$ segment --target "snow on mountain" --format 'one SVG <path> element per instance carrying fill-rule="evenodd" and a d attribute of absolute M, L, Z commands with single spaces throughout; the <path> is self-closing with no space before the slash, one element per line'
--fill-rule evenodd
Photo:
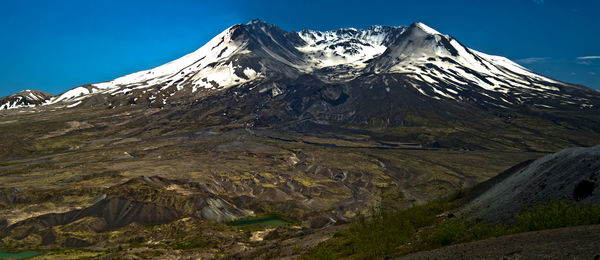
<path fill-rule="evenodd" d="M 163 89 L 169 86 L 175 86 L 180 90 L 184 81 L 191 80 L 191 84 L 195 91 L 198 88 L 214 88 L 214 84 L 224 87 L 228 87 L 252 80 L 261 75 L 249 68 L 243 68 L 245 78 L 237 76 L 231 63 L 215 64 L 227 59 L 233 55 L 244 50 L 244 46 L 243 42 L 239 42 L 232 39 L 232 26 L 215 37 L 199 49 L 176 60 L 152 69 L 138 72 L 115 79 L 111 81 L 82 86 L 68 91 L 59 96 L 48 101 L 47 104 L 54 104 L 63 101 L 79 101 L 91 94 L 109 94 L 113 95 L 130 92 L 131 90 L 147 88 L 158 85 L 163 85 Z"/>
<path fill-rule="evenodd" d="M 570 85 L 536 74 L 520 66 L 504 57 L 488 55 L 468 48 L 450 36 L 442 34 L 421 23 L 415 23 L 408 28 L 397 41 L 387 47 L 386 51 L 370 62 L 368 69 L 375 73 L 393 73 L 404 74 L 422 83 L 413 85 L 421 93 L 436 99 L 449 99 L 462 100 L 466 98 L 465 92 L 470 92 L 475 88 L 501 106 L 521 104 L 523 99 L 540 98 L 548 98 L 560 96 L 570 97 L 560 89 L 569 88 Z M 587 102 L 582 99 L 578 101 Z"/>
<path fill-rule="evenodd" d="M 405 27 L 372 26 L 369 30 L 358 30 L 353 28 L 322 32 L 309 30 L 304 30 L 298 33 L 301 38 L 306 42 L 307 45 L 297 48 L 305 54 L 312 64 L 313 68 L 320 68 L 341 65 L 347 65 L 360 68 L 365 67 L 369 60 L 383 53 L 386 49 L 391 36 L 401 34 L 405 29 Z"/>
<path fill-rule="evenodd" d="M 284 32 L 274 26 L 258 21 L 252 21 L 245 25 L 235 25 L 219 34 L 198 50 L 176 60 L 155 68 L 130 74 L 110 81 L 77 87 L 47 101 L 46 105 L 64 102 L 76 103 L 94 94 L 107 94 L 112 95 L 125 94 L 137 89 L 146 89 L 160 84 L 162 90 L 176 85 L 176 91 L 182 90 L 185 86 L 191 86 L 191 92 L 195 92 L 199 89 L 222 89 L 248 82 L 265 76 L 256 68 L 276 63 L 286 66 L 297 74 L 310 73 L 316 69 L 340 65 L 346 65 L 356 68 L 364 68 L 369 60 L 384 52 L 393 37 L 401 34 L 407 27 L 373 26 L 367 30 L 345 29 L 323 32 L 307 30 L 297 33 Z M 258 56 L 263 59 L 267 56 L 268 62 L 261 61 L 250 66 L 243 67 L 238 57 L 245 56 Z M 270 70 L 279 70 L 275 66 L 271 66 Z M 246 34 L 243 38 L 236 34 Z"/>
<path fill-rule="evenodd" d="M 414 26 L 418 27 L 420 29 L 424 32 L 428 34 L 437 35 L 435 34 L 440 34 L 439 32 L 424 24 L 420 22 L 416 22 L 415 24 L 414 22 Z"/>
<path fill-rule="evenodd" d="M 78 105 L 90 97 L 130 96 L 134 100 L 145 99 L 149 102 L 166 104 L 171 97 L 180 92 L 175 98 L 182 96 L 193 97 L 204 91 L 217 91 L 253 82 L 268 81 L 277 78 L 296 78 L 304 74 L 310 74 L 327 83 L 348 82 L 363 75 L 374 74 L 391 74 L 402 75 L 411 80 L 407 83 L 423 95 L 434 99 L 473 100 L 473 93 L 477 92 L 477 96 L 485 96 L 488 102 L 502 107 L 518 105 L 533 99 L 542 105 L 550 108 L 554 105 L 543 104 L 544 99 L 564 99 L 561 104 L 578 104 L 582 107 L 594 106 L 584 97 L 571 96 L 574 86 L 553 80 L 530 71 L 503 57 L 489 55 L 468 48 L 449 35 L 444 35 L 422 23 L 414 23 L 409 26 L 373 26 L 365 30 L 350 28 L 327 31 L 304 30 L 299 32 L 286 32 L 272 25 L 256 20 L 244 25 L 235 25 L 222 32 L 199 49 L 176 60 L 155 68 L 130 74 L 110 81 L 81 86 L 46 100 L 44 105 L 61 104 L 70 107 Z"/>
<path fill-rule="evenodd" d="M 53 95 L 44 92 L 33 90 L 24 90 L 16 94 L 2 98 L 0 98 L 0 110 L 5 110 L 19 108 L 33 107 L 42 103 Z"/>

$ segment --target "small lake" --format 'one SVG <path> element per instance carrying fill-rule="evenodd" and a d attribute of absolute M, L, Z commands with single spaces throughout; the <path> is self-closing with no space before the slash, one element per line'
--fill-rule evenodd
<path fill-rule="evenodd" d="M 0 259 L 24 259 L 36 256 L 41 254 L 40 252 L 28 251 L 16 253 L 9 253 L 0 251 Z"/>
<path fill-rule="evenodd" d="M 288 220 L 287 220 L 281 216 L 275 215 L 267 215 L 265 216 L 243 219 L 232 222 L 230 225 L 235 226 L 246 226 L 253 225 L 274 226 L 287 226 L 291 224 L 292 224 L 292 222 Z"/>

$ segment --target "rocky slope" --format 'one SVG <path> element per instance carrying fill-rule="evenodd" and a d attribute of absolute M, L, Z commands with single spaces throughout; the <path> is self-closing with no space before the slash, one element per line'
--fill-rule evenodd
<path fill-rule="evenodd" d="M 600 203 L 600 192 L 597 188 L 600 175 L 600 145 L 589 148 L 574 148 L 563 150 L 557 153 L 551 154 L 534 161 L 522 169 L 506 176 L 465 206 L 464 214 L 470 217 L 483 219 L 489 222 L 510 221 L 516 213 L 535 204 L 552 199 L 573 203 L 577 202 L 586 203 Z"/>
<path fill-rule="evenodd" d="M 26 219 L 0 228 L 0 235 L 18 238 L 48 228 L 67 225 L 89 217 L 96 220 L 88 223 L 92 232 L 103 232 L 118 229 L 134 223 L 143 224 L 157 224 L 166 223 L 186 217 L 194 217 L 219 222 L 226 222 L 253 215 L 252 211 L 239 209 L 229 202 L 205 190 L 197 184 L 179 180 L 170 180 L 159 177 L 143 177 L 132 179 L 122 184 L 113 186 L 96 196 L 94 204 L 88 207 L 72 210 L 62 213 L 49 213 Z M 6 205 L 14 205 L 17 200 L 10 198 L 1 198 Z M 30 199 L 19 196 L 17 191 L 14 197 L 21 198 L 20 203 L 25 203 Z M 22 234 L 25 230 L 28 234 Z"/>
<path fill-rule="evenodd" d="M 5 110 L 19 108 L 27 108 L 36 106 L 41 105 L 48 100 L 53 97 L 53 95 L 39 91 L 35 90 L 25 90 L 20 92 L 0 99 L 0 110 Z"/>

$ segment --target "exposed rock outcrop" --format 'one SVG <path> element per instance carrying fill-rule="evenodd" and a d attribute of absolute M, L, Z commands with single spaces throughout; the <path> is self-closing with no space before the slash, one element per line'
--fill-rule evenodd
<path fill-rule="evenodd" d="M 111 187 L 98 198 L 102 198 L 92 206 L 63 213 L 51 213 L 24 220 L 9 226 L 6 220 L 0 222 L 0 231 L 6 231 L 27 229 L 32 232 L 40 230 L 43 234 L 45 228 L 66 225 L 87 218 L 84 230 L 89 231 L 100 232 L 122 228 L 133 223 L 144 224 L 154 224 L 167 223 L 178 219 L 184 216 L 193 216 L 213 221 L 224 222 L 236 220 L 253 214 L 251 210 L 240 209 L 231 203 L 204 190 L 200 185 L 183 181 L 166 179 L 159 177 L 148 177 L 147 176 L 132 179 L 122 184 Z M 76 247 L 87 246 L 79 241 L 71 239 L 66 242 L 68 247 Z M 22 232 L 17 232 L 20 240 L 28 235 Z M 11 197 L 6 201 L 15 201 L 15 198 Z M 46 239 L 48 243 L 55 239 Z"/>

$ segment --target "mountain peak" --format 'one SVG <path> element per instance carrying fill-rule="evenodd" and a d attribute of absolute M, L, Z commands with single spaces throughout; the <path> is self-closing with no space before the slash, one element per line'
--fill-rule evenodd
<path fill-rule="evenodd" d="M 17 93 L 0 99 L 0 110 L 4 110 L 17 108 L 28 107 L 32 107 L 41 104 L 49 98 L 54 96 L 51 94 L 36 90 L 27 89 Z"/>
<path fill-rule="evenodd" d="M 412 24 L 411 23 L 410 28 L 417 28 L 424 32 L 428 34 L 442 34 L 440 33 L 434 29 L 428 26 L 421 22 L 416 22 Z"/>
<path fill-rule="evenodd" d="M 257 30 L 255 29 L 262 30 L 270 30 L 272 29 L 281 30 L 280 28 L 275 25 L 262 20 L 256 19 L 254 19 L 245 24 L 243 24 L 240 26 L 251 30 Z"/>
<path fill-rule="evenodd" d="M 34 94 L 38 94 L 48 96 L 53 96 L 50 94 L 42 91 L 30 89 L 26 89 L 14 94 L 17 95 L 24 95 L 33 93 Z"/>
<path fill-rule="evenodd" d="M 257 19 L 254 19 L 250 21 L 247 23 L 246 24 L 246 25 L 261 24 L 269 24 L 265 22 L 260 20 L 261 19 L 255 18 Z"/>
<path fill-rule="evenodd" d="M 108 104 L 148 104 L 152 106 L 162 107 L 170 102 L 176 103 L 186 99 L 196 99 L 227 88 L 261 84 L 276 79 L 295 79 L 304 74 L 309 74 L 327 83 L 342 84 L 371 73 L 392 75 L 402 77 L 422 95 L 435 99 L 450 99 L 462 102 L 470 99 L 473 93 L 486 92 L 476 99 L 503 106 L 518 106 L 524 102 L 524 92 L 534 97 L 545 96 L 548 91 L 559 93 L 566 85 L 528 71 L 505 58 L 484 54 L 470 49 L 452 37 L 441 33 L 420 22 L 416 22 L 407 27 L 374 25 L 367 29 L 344 28 L 327 31 L 305 30 L 298 32 L 282 30 L 275 25 L 255 19 L 245 24 L 236 24 L 219 34 L 199 49 L 176 60 L 155 68 L 127 75 L 110 81 L 80 86 L 55 97 L 50 97 L 45 104 L 63 103 L 63 106 L 72 107 L 89 103 L 87 98 L 101 96 L 106 101 L 94 101 L 90 103 L 101 102 Z M 20 105 L 21 99 L 15 98 L 4 105 L 11 108 Z M 21 93 L 29 100 L 36 100 L 28 93 Z M 570 101 L 563 104 L 578 104 L 583 103 Z M 589 108 L 592 103 L 581 105 Z M 488 97 L 492 95 L 501 95 L 501 97 Z"/>

